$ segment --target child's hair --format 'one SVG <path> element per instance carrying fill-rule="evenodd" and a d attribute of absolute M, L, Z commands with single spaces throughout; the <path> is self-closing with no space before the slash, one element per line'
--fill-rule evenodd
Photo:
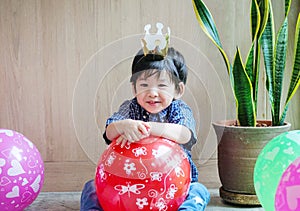
<path fill-rule="evenodd" d="M 183 55 L 172 47 L 170 47 L 167 54 L 164 58 L 160 56 L 152 54 L 145 55 L 142 49 L 137 53 L 133 60 L 132 67 L 132 75 L 130 81 L 135 86 L 137 80 L 141 74 L 145 73 L 146 78 L 151 76 L 155 74 L 160 74 L 165 69 L 170 76 L 171 81 L 175 84 L 175 87 L 178 91 L 179 87 L 178 85 L 181 81 L 186 85 L 187 76 L 188 72 Z"/>

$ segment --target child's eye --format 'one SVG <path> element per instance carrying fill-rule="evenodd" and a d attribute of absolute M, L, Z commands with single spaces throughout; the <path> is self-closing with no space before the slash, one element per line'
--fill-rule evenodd
<path fill-rule="evenodd" d="M 144 83 L 140 84 L 141 87 L 148 87 L 148 84 Z"/>
<path fill-rule="evenodd" d="M 167 87 L 167 85 L 165 84 L 160 84 L 157 86 L 162 87 Z"/>

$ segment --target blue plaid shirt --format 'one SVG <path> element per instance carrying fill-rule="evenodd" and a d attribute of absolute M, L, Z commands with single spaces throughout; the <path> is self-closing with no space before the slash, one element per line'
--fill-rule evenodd
<path fill-rule="evenodd" d="M 132 100 L 127 100 L 120 106 L 119 111 L 114 113 L 111 117 L 106 120 L 106 126 L 113 122 L 126 119 L 141 120 L 147 122 L 160 122 L 173 123 L 183 125 L 190 129 L 192 134 L 191 138 L 189 142 L 185 144 L 181 144 L 182 148 L 184 149 L 187 154 L 189 161 L 191 165 L 191 176 L 192 182 L 198 182 L 198 171 L 191 157 L 191 148 L 197 141 L 195 129 L 195 122 L 191 108 L 182 100 L 176 100 L 172 101 L 171 105 L 157 114 L 152 114 L 148 112 L 138 104 L 137 99 L 133 98 Z M 112 142 L 107 138 L 105 131 L 104 131 L 103 137 L 108 145 Z"/>

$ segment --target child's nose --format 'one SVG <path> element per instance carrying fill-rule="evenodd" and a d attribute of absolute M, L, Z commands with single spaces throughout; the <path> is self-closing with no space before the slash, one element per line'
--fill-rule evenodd
<path fill-rule="evenodd" d="M 150 97 L 157 97 L 158 95 L 158 90 L 156 88 L 152 88 L 148 90 L 150 91 L 148 93 Z"/>

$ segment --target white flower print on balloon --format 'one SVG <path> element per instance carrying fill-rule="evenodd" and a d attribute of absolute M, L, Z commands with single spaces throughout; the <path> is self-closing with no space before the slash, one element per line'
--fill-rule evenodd
<path fill-rule="evenodd" d="M 127 175 L 130 175 L 132 171 L 135 171 L 136 170 L 135 163 L 129 163 L 129 162 L 127 159 L 125 164 L 124 162 L 124 168 L 123 168 L 126 172 Z"/>
<path fill-rule="evenodd" d="M 136 198 L 136 204 L 138 207 L 138 209 L 143 209 L 145 205 L 146 207 L 148 204 L 147 199 L 145 196 L 144 198 L 140 199 L 142 198 Z"/>

